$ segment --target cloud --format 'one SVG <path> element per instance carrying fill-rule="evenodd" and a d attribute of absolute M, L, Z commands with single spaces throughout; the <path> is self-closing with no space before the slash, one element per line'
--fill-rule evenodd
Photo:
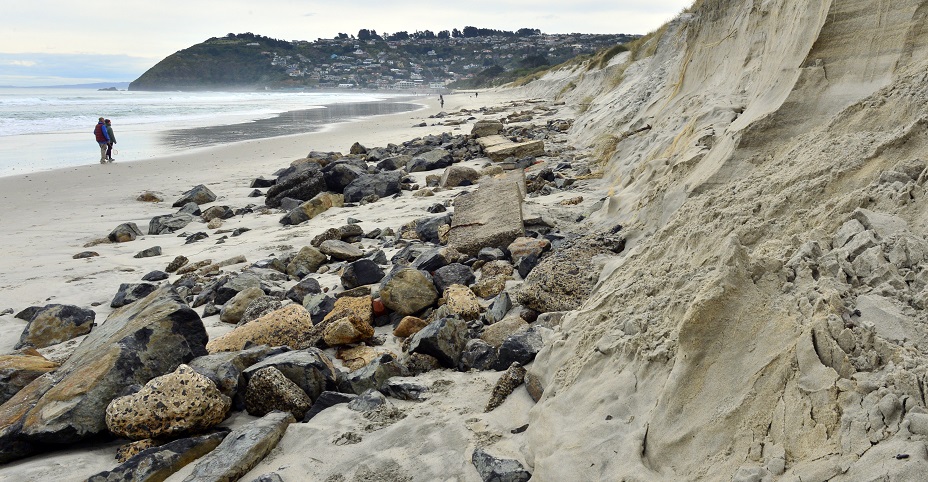
<path fill-rule="evenodd" d="M 37 62 L 30 60 L 12 60 L 8 62 L 8 65 L 17 66 L 28 67 L 32 67 L 38 64 Z"/>
<path fill-rule="evenodd" d="M 58 54 L 36 53 L 16 54 L 0 53 L 0 77 L 4 85 L 31 86 L 42 85 L 54 85 L 108 81 L 130 81 L 135 79 L 156 63 L 158 59 L 143 58 L 123 55 L 79 54 Z"/>

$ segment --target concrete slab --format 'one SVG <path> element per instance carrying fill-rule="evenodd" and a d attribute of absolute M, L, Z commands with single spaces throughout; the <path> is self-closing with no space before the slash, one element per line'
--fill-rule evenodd
<path fill-rule="evenodd" d="M 476 191 L 455 198 L 453 218 L 448 245 L 467 255 L 476 255 L 482 247 L 505 248 L 515 239 L 524 235 L 522 204 L 524 196 L 524 175 L 520 172 L 481 182 Z"/>

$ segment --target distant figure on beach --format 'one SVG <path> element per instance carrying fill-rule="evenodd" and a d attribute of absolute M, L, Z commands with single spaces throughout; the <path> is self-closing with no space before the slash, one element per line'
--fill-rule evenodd
<path fill-rule="evenodd" d="M 475 97 L 476 99 L 479 95 L 479 92 L 475 92 Z"/>
<path fill-rule="evenodd" d="M 106 162 L 107 155 L 107 151 L 109 147 L 109 135 L 103 117 L 100 117 L 97 125 L 95 126 L 94 131 L 95 138 L 100 148 L 100 163 L 102 164 Z"/>
<path fill-rule="evenodd" d="M 116 142 L 115 136 L 112 128 L 110 119 L 106 119 L 104 121 L 108 139 L 108 145 L 106 153 L 106 159 L 109 163 L 115 161 L 112 155 L 113 146 Z"/>
<path fill-rule="evenodd" d="M 439 98 L 440 102 L 440 107 L 443 108 L 444 106 L 444 102 L 443 95 L 440 94 Z"/>

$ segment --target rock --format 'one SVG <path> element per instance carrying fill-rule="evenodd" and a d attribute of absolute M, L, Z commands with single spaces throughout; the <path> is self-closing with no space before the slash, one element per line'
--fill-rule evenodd
<path fill-rule="evenodd" d="M 444 171 L 439 182 L 439 186 L 445 188 L 451 188 L 466 185 L 473 185 L 481 176 L 481 174 L 475 170 L 471 168 L 463 166 L 449 166 Z"/>
<path fill-rule="evenodd" d="M 400 192 L 400 181 L 404 175 L 400 172 L 396 171 L 389 171 L 376 174 L 365 174 L 352 181 L 344 190 L 344 201 L 353 203 L 358 202 L 367 197 L 373 195 L 379 198 L 383 198 Z"/>
<path fill-rule="evenodd" d="M 324 317 L 323 322 L 333 321 L 352 316 L 356 317 L 363 323 L 371 324 L 373 320 L 372 298 L 368 295 L 357 297 L 341 297 L 336 300 L 332 310 Z"/>
<path fill-rule="evenodd" d="M 32 382 L 0 408 L 0 463 L 12 460 L 33 452 L 39 448 L 38 444 L 68 444 L 94 436 L 106 430 L 105 411 L 108 404 L 132 385 L 145 383 L 155 377 L 172 371 L 197 356 L 206 355 L 204 345 L 208 338 L 199 316 L 169 287 L 163 287 L 137 303 L 113 311 L 105 322 L 89 334 L 60 368 Z"/>
<path fill-rule="evenodd" d="M 178 211 L 179 214 L 187 214 L 195 217 L 200 216 L 202 212 L 198 204 L 194 202 L 188 202 L 182 206 Z"/>
<path fill-rule="evenodd" d="M 319 267 L 327 261 L 327 257 L 317 249 L 311 246 L 304 246 L 287 266 L 287 274 L 298 279 L 302 279 L 309 274 L 315 273 Z"/>
<path fill-rule="evenodd" d="M 348 403 L 357 397 L 358 395 L 342 393 L 331 391 L 325 391 L 314 401 L 313 405 L 304 417 L 303 422 L 308 422 L 322 411 L 335 405 Z"/>
<path fill-rule="evenodd" d="M 212 206 L 201 213 L 201 219 L 206 222 L 211 223 L 217 219 L 222 220 L 231 218 L 235 216 L 234 211 L 228 206 Z M 217 229 L 212 227 L 209 229 Z"/>
<path fill-rule="evenodd" d="M 519 237 L 514 240 L 507 248 L 511 255 L 511 259 L 515 260 L 533 254 L 538 257 L 551 247 L 551 242 L 547 239 L 543 238 Z"/>
<path fill-rule="evenodd" d="M 489 247 L 504 248 L 517 238 L 524 235 L 522 212 L 522 201 L 524 194 L 524 178 L 512 177 L 482 182 L 476 191 L 459 196 L 454 200 L 455 213 L 449 234 L 448 245 L 463 253 L 474 256 L 483 248 Z"/>
<path fill-rule="evenodd" d="M 281 207 L 281 200 L 288 197 L 302 201 L 307 201 L 325 190 L 325 182 L 318 164 L 311 162 L 306 162 L 298 164 L 287 169 L 278 177 L 274 186 L 268 188 L 265 204 L 269 207 Z"/>
<path fill-rule="evenodd" d="M 481 448 L 477 448 L 472 455 L 472 462 L 481 478 L 485 482 L 524 482 L 529 480 L 532 475 L 524 469 L 521 463 L 516 460 L 510 459 L 503 459 L 497 458 L 487 453 Z"/>
<path fill-rule="evenodd" d="M 510 157 L 514 157 L 518 159 L 528 157 L 541 156 L 545 155 L 544 144 L 543 140 L 536 140 L 516 143 L 500 135 L 492 135 L 478 138 L 478 142 L 481 146 L 485 155 L 495 162 L 501 162 Z"/>
<path fill-rule="evenodd" d="M 445 168 L 451 165 L 453 161 L 451 154 L 448 150 L 442 149 L 435 149 L 415 156 L 406 166 L 409 173 L 428 171 Z"/>
<path fill-rule="evenodd" d="M 227 435 L 229 431 L 221 431 L 205 435 L 181 439 L 143 450 L 111 470 L 98 473 L 88 478 L 85 482 L 157 482 L 165 480 L 185 466 L 215 449 Z"/>
<path fill-rule="evenodd" d="M 507 292 L 504 291 L 499 293 L 487 310 L 485 317 L 488 324 L 493 324 L 505 318 L 506 314 L 512 309 L 512 303 L 510 297 Z"/>
<path fill-rule="evenodd" d="M 165 271 L 169 273 L 175 272 L 182 267 L 186 265 L 190 261 L 185 256 L 179 255 L 166 267 Z"/>
<path fill-rule="evenodd" d="M 164 202 L 164 198 L 157 193 L 150 191 L 145 191 L 137 197 L 136 200 L 142 202 Z"/>
<path fill-rule="evenodd" d="M 467 341 L 467 325 L 461 319 L 448 317 L 434 321 L 412 336 L 409 346 L 409 352 L 425 354 L 435 357 L 446 368 L 457 368 L 463 350 Z"/>
<path fill-rule="evenodd" d="M 160 246 L 153 246 L 155 247 L 147 248 L 133 256 L 138 259 L 159 256 L 162 254 L 162 250 Z"/>
<path fill-rule="evenodd" d="M 540 400 L 544 392 L 541 380 L 538 376 L 528 371 L 525 378 L 525 382 L 526 388 L 529 394 L 536 403 Z"/>
<path fill-rule="evenodd" d="M 203 184 L 200 184 L 185 193 L 173 203 L 172 207 L 180 207 L 192 202 L 198 205 L 200 205 L 212 202 L 216 200 L 217 196 Z"/>
<path fill-rule="evenodd" d="M 346 380 L 347 385 L 353 393 L 360 394 L 369 389 L 379 389 L 387 379 L 396 376 L 405 376 L 406 372 L 405 368 L 390 354 L 383 354 L 363 368 L 349 374 Z"/>
<path fill-rule="evenodd" d="M 16 355 L 0 355 L 0 404 L 4 403 L 35 379 L 58 368 L 59 364 L 51 361 L 40 355 L 14 354 Z"/>
<path fill-rule="evenodd" d="M 184 244 L 191 244 L 198 241 L 208 238 L 210 236 L 206 233 L 202 232 L 198 232 L 193 234 L 186 237 Z"/>
<path fill-rule="evenodd" d="M 90 333 L 93 326 L 96 313 L 92 310 L 86 309 L 71 305 L 50 304 L 34 311 L 21 335 L 18 343 L 13 347 L 17 350 L 27 346 L 38 348 L 43 348 L 60 343 Z"/>
<path fill-rule="evenodd" d="M 285 295 L 286 298 L 298 303 L 302 304 L 305 297 L 311 294 L 318 294 L 322 293 L 322 289 L 317 279 L 307 276 L 302 279 L 295 285 L 288 290 Z"/>
<path fill-rule="evenodd" d="M 336 358 L 342 361 L 343 366 L 352 372 L 362 368 L 376 359 L 385 352 L 379 351 L 372 347 L 362 344 L 357 346 L 347 347 L 340 347 L 336 352 Z"/>
<path fill-rule="evenodd" d="M 127 443 L 117 448 L 116 455 L 116 459 L 119 463 L 123 463 L 145 450 L 158 446 L 160 444 L 153 439 L 144 439 Z"/>
<path fill-rule="evenodd" d="M 579 238 L 567 241 L 557 250 L 545 256 L 528 275 L 520 289 L 514 294 L 517 302 L 540 313 L 556 311 L 568 311 L 576 309 L 588 298 L 599 276 L 599 269 L 594 265 L 593 258 L 599 255 L 609 255 L 614 254 L 600 244 Z"/>
<path fill-rule="evenodd" d="M 313 325 L 308 311 L 300 305 L 292 304 L 270 313 L 247 324 L 238 326 L 232 331 L 210 341 L 207 346 L 207 350 L 211 353 L 226 351 L 239 351 L 250 345 L 289 346 L 295 349 L 308 348 L 316 343 L 309 338 Z"/>
<path fill-rule="evenodd" d="M 362 250 L 353 245 L 340 240 L 326 240 L 320 244 L 319 249 L 320 252 L 331 257 L 336 260 L 345 261 L 355 261 L 362 258 L 364 254 Z"/>
<path fill-rule="evenodd" d="M 213 302 L 207 302 L 204 306 L 202 314 L 202 318 L 206 318 L 217 315 L 221 314 L 221 308 L 217 307 Z"/>
<path fill-rule="evenodd" d="M 461 360 L 459 366 L 462 371 L 466 371 L 470 369 L 485 370 L 491 370 L 496 366 L 497 354 L 496 348 L 481 339 L 472 339 L 467 341 L 461 356 Z"/>
<path fill-rule="evenodd" d="M 484 119 L 476 121 L 472 129 L 471 134 L 475 137 L 485 137 L 497 135 L 503 130 L 504 126 L 499 120 Z"/>
<path fill-rule="evenodd" d="M 386 405 L 387 401 L 384 395 L 378 391 L 373 389 L 368 389 L 348 403 L 348 408 L 358 412 L 372 412 Z"/>
<path fill-rule="evenodd" d="M 408 315 L 416 313 L 434 304 L 439 296 L 432 281 L 419 271 L 411 268 L 404 268 L 394 274 L 381 286 L 380 293 L 381 299 L 387 308 L 402 315 Z"/>
<path fill-rule="evenodd" d="M 330 346 L 336 346 L 357 343 L 370 338 L 374 336 L 374 331 L 373 327 L 356 316 L 349 316 L 343 318 L 337 319 L 327 326 L 323 332 L 323 340 Z"/>
<path fill-rule="evenodd" d="M 529 328 L 529 324 L 517 316 L 511 316 L 504 319 L 485 328 L 481 334 L 480 338 L 498 349 L 508 337 L 513 334 L 525 331 Z"/>
<path fill-rule="evenodd" d="M 412 263 L 412 267 L 428 272 L 432 272 L 450 264 L 462 260 L 463 255 L 452 248 L 444 247 L 435 247 L 427 250 L 418 255 Z"/>
<path fill-rule="evenodd" d="M 249 414 L 256 416 L 262 416 L 277 410 L 291 413 L 295 419 L 302 419 L 312 404 L 310 397 L 296 384 L 283 375 L 280 371 L 272 366 L 268 366 L 256 371 L 250 376 L 246 390 L 245 399 L 245 407 Z"/>
<path fill-rule="evenodd" d="M 244 392 L 247 382 L 243 373 L 245 369 L 254 365 L 263 359 L 278 354 L 287 349 L 286 347 L 279 347 L 273 348 L 263 345 L 240 351 L 224 352 L 202 356 L 190 361 L 189 366 L 212 381 L 222 393 L 232 399 L 233 409 L 241 411 L 244 407 Z"/>
<path fill-rule="evenodd" d="M 369 259 L 360 259 L 347 265 L 344 270 L 340 278 L 343 287 L 349 290 L 361 286 L 368 285 L 380 282 L 384 278 L 385 274 L 378 264 Z"/>
<path fill-rule="evenodd" d="M 279 309 L 283 306 L 280 300 L 269 296 L 259 296 L 250 302 L 242 314 L 238 324 L 245 324 L 261 317 L 269 313 Z"/>
<path fill-rule="evenodd" d="M 119 224 L 108 236 L 109 241 L 119 243 L 133 241 L 138 237 L 142 235 L 142 233 L 134 222 Z"/>
<path fill-rule="evenodd" d="M 281 224 L 288 225 L 296 225 L 314 218 L 326 211 L 334 207 L 342 207 L 344 204 L 344 195 L 328 192 L 321 192 L 309 200 L 301 204 L 297 207 L 289 211 L 280 221 Z"/>
<path fill-rule="evenodd" d="M 385 382 L 381 388 L 381 392 L 386 396 L 402 400 L 414 401 L 423 400 L 424 394 L 429 391 L 427 387 L 417 382 L 415 378 L 396 377 L 392 377 Z"/>
<path fill-rule="evenodd" d="M 444 291 L 445 306 L 451 315 L 457 316 L 466 321 L 479 319 L 481 306 L 477 298 L 470 289 L 463 285 L 455 284 L 450 286 Z"/>
<path fill-rule="evenodd" d="M 511 365 L 512 363 L 517 362 L 524 366 L 534 360 L 535 356 L 543 347 L 543 340 L 536 328 L 531 328 L 525 331 L 518 332 L 506 338 L 506 339 L 499 348 L 496 369 L 501 370 Z"/>
<path fill-rule="evenodd" d="M 336 193 L 342 193 L 349 184 L 359 177 L 366 174 L 366 169 L 348 162 L 342 162 L 341 161 L 328 165 L 323 170 L 324 178 L 327 190 Z"/>
<path fill-rule="evenodd" d="M 220 321 L 226 323 L 237 324 L 240 322 L 245 310 L 253 300 L 265 295 L 264 291 L 258 287 L 248 287 L 238 293 L 224 305 L 220 313 Z"/>
<path fill-rule="evenodd" d="M 72 256 L 72 259 L 85 259 L 93 257 L 97 257 L 100 256 L 99 253 L 92 251 L 83 251 Z"/>
<path fill-rule="evenodd" d="M 433 274 L 433 281 L 436 287 L 440 292 L 444 292 L 448 287 L 456 284 L 459 285 L 468 286 L 474 283 L 476 278 L 470 267 L 459 263 L 453 263 L 435 270 Z"/>
<path fill-rule="evenodd" d="M 512 277 L 507 275 L 499 275 L 501 276 L 487 277 L 483 277 L 471 287 L 472 291 L 478 296 L 486 299 L 494 297 L 498 295 L 506 289 L 506 282 L 512 279 Z"/>
<path fill-rule="evenodd" d="M 355 155 L 365 154 L 367 153 L 367 149 L 359 143 L 355 142 L 351 147 L 350 150 L 350 154 Z"/>
<path fill-rule="evenodd" d="M 143 281 L 153 282 L 162 281 L 167 279 L 171 276 L 167 273 L 159 270 L 155 270 L 148 273 L 142 277 Z"/>
<path fill-rule="evenodd" d="M 428 325 L 428 322 L 419 318 L 412 316 L 405 316 L 400 321 L 393 333 L 396 337 L 405 338 L 413 335 Z"/>
<path fill-rule="evenodd" d="M 137 393 L 114 399 L 106 408 L 106 425 L 110 432 L 118 436 L 135 440 L 151 438 L 174 438 L 180 435 L 200 433 L 217 425 L 223 421 L 231 406 L 231 398 L 221 393 L 210 379 L 196 372 L 192 367 L 182 364 L 172 373 L 160 376 L 151 380 Z"/>
<path fill-rule="evenodd" d="M 250 188 L 268 188 L 276 184 L 276 179 L 255 178 L 249 185 Z"/>
<path fill-rule="evenodd" d="M 521 278 L 525 279 L 538 264 L 540 260 L 537 254 L 532 253 L 525 256 L 518 258 L 516 263 L 516 267 L 519 274 Z"/>
<path fill-rule="evenodd" d="M 292 414 L 284 412 L 274 412 L 232 431 L 217 448 L 200 459 L 191 474 L 183 482 L 223 482 L 237 480 L 257 464 L 275 447 L 286 431 L 289 424 L 295 422 Z"/>
<path fill-rule="evenodd" d="M 138 283 L 136 284 L 124 283 L 119 286 L 118 291 L 111 303 L 109 307 L 116 308 L 122 307 L 135 302 L 146 297 L 158 289 L 157 285 L 146 283 Z"/>
<path fill-rule="evenodd" d="M 412 159 L 412 157 L 408 155 L 402 155 L 385 158 L 378 162 L 376 166 L 379 171 L 390 171 L 404 168 Z"/>
<path fill-rule="evenodd" d="M 490 278 L 500 276 L 511 276 L 514 269 L 512 264 L 505 260 L 489 261 L 483 265 L 480 270 L 482 278 Z"/>
<path fill-rule="evenodd" d="M 185 213 L 176 213 L 167 215 L 155 216 L 149 221 L 148 235 L 157 235 L 173 233 L 183 228 L 195 219 L 192 215 Z"/>
<path fill-rule="evenodd" d="M 263 474 L 250 482 L 284 482 L 282 478 L 278 474 L 274 473 L 269 473 L 267 474 Z"/>
<path fill-rule="evenodd" d="M 446 213 L 442 215 L 433 217 L 420 218 L 415 221 L 415 231 L 418 238 L 423 241 L 439 244 L 441 242 L 440 235 L 441 227 L 446 226 L 451 224 L 451 216 Z"/>
<path fill-rule="evenodd" d="M 489 412 L 501 405 L 512 392 L 519 386 L 523 384 L 527 370 L 517 362 L 513 362 L 510 366 L 503 374 L 497 382 L 493 389 L 489 400 L 486 407 L 485 412 Z"/>
<path fill-rule="evenodd" d="M 303 305 L 309 312 L 313 323 L 317 324 L 323 321 L 328 314 L 333 310 L 336 299 L 333 297 L 322 293 L 307 295 L 304 299 Z"/>
<path fill-rule="evenodd" d="M 485 247 L 478 252 L 477 259 L 485 262 L 500 260 L 506 260 L 507 258 L 506 254 L 499 248 Z"/>
<path fill-rule="evenodd" d="M 273 367 L 304 391 L 312 400 L 316 400 L 324 391 L 336 389 L 338 372 L 329 356 L 317 348 L 310 348 L 303 350 L 290 351 L 272 355 L 254 364 L 243 371 L 243 375 L 246 381 L 258 371 L 268 367 Z"/>

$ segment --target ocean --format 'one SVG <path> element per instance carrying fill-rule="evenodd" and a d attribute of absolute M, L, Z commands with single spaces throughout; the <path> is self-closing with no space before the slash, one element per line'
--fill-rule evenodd
<path fill-rule="evenodd" d="M 361 117 L 410 111 L 420 108 L 415 103 L 400 101 L 400 95 L 373 93 L 261 92 L 165 92 L 99 91 L 91 89 L 38 88 L 0 88 L 0 177 L 60 168 L 99 163 L 99 151 L 92 133 L 99 117 L 111 119 L 116 139 L 114 159 L 118 162 L 143 160 L 228 143 L 317 131 L 329 125 Z"/>

